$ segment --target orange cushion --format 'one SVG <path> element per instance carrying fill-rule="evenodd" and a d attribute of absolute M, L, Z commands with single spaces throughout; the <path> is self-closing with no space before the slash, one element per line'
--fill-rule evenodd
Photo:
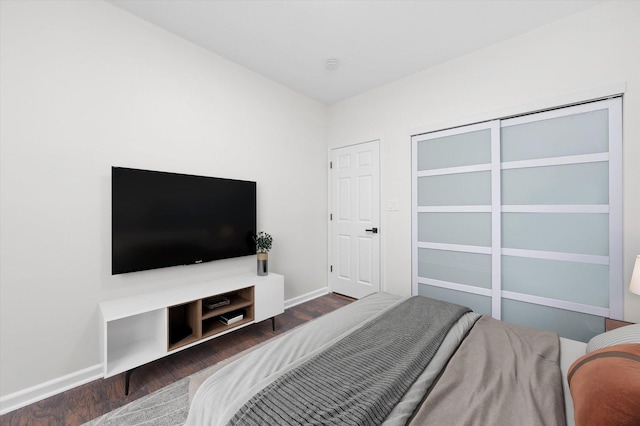
<path fill-rule="evenodd" d="M 590 353 L 576 360 L 569 370 L 567 377 L 574 406 L 576 426 L 596 425 L 621 426 L 640 425 L 640 344 L 623 344 L 600 349 Z"/>

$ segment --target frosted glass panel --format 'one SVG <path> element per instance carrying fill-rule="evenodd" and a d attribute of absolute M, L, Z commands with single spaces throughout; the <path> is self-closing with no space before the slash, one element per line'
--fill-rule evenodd
<path fill-rule="evenodd" d="M 509 291 L 607 308 L 609 304 L 609 267 L 605 265 L 590 264 L 574 262 L 502 256 L 502 289 Z"/>
<path fill-rule="evenodd" d="M 486 164 L 491 162 L 490 141 L 491 134 L 489 129 L 476 131 L 450 136 L 421 141 L 417 143 L 417 161 L 418 171 L 480 164 Z"/>
<path fill-rule="evenodd" d="M 418 178 L 418 206 L 442 206 L 475 205 L 491 205 L 491 177 L 490 172 L 485 172 L 462 173 L 456 174 L 425 177 Z"/>
<path fill-rule="evenodd" d="M 418 276 L 425 278 L 429 278 L 438 280 L 487 288 L 491 287 L 491 255 L 459 252 L 441 250 L 425 249 L 420 248 L 418 251 Z"/>
<path fill-rule="evenodd" d="M 511 248 L 608 256 L 608 247 L 609 243 L 608 232 L 608 214 L 558 213 L 502 213 L 502 247 Z"/>
<path fill-rule="evenodd" d="M 591 163 L 517 169 L 502 170 L 502 202 L 506 205 L 528 205 L 579 204 L 608 204 L 609 200 L 608 162 Z"/>
<path fill-rule="evenodd" d="M 489 297 L 437 287 L 422 284 L 418 284 L 418 294 L 424 296 L 468 307 L 478 314 L 491 315 L 491 300 Z"/>
<path fill-rule="evenodd" d="M 608 109 L 600 110 L 506 127 L 501 128 L 501 158 L 503 162 L 522 160 L 608 152 Z"/>
<path fill-rule="evenodd" d="M 557 333 L 563 337 L 584 342 L 588 342 L 593 336 L 604 332 L 604 318 L 597 316 L 538 305 L 506 299 L 502 299 L 502 319 L 507 322 L 536 329 L 552 331 Z"/>
<path fill-rule="evenodd" d="M 491 246 L 491 213 L 418 213 L 418 241 L 426 242 L 456 244 L 482 246 Z"/>

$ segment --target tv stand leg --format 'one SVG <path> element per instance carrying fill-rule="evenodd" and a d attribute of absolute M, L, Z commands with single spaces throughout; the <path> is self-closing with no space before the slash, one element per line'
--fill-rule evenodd
<path fill-rule="evenodd" d="M 271 318 L 272 326 L 272 330 L 275 331 L 275 317 L 273 317 Z"/>
<path fill-rule="evenodd" d="M 129 395 L 130 379 L 132 373 L 137 367 L 126 371 L 125 374 L 125 395 Z"/>

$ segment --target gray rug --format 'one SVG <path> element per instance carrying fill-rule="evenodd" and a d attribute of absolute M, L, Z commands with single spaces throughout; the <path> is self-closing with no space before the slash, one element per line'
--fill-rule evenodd
<path fill-rule="evenodd" d="M 136 400 L 122 407 L 84 424 L 83 426 L 133 426 L 144 425 L 171 426 L 184 425 L 188 416 L 189 382 L 191 378 L 187 377 Z"/>

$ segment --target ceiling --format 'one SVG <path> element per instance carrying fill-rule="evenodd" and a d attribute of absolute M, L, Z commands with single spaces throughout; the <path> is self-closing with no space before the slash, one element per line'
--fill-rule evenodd
<path fill-rule="evenodd" d="M 594 6 L 604 0 L 107 0 L 112 4 L 264 76 L 325 104 L 331 104 L 528 31 Z M 326 66 L 329 59 L 337 59 L 337 68 L 331 70 Z"/>

